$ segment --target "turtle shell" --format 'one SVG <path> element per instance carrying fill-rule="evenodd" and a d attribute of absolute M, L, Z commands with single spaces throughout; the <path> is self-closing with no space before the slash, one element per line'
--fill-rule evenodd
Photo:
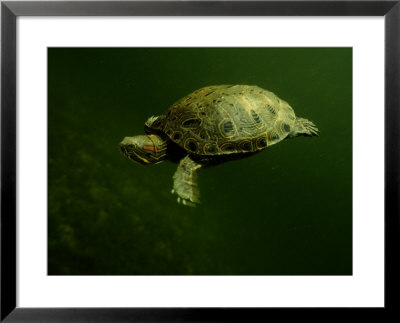
<path fill-rule="evenodd" d="M 262 150 L 269 146 L 277 143 L 286 137 L 294 126 L 296 119 L 293 109 L 284 101 L 280 99 L 273 93 L 255 86 L 241 85 L 216 85 L 202 88 L 180 99 L 169 108 L 164 115 L 160 116 L 155 124 L 155 128 L 164 132 L 171 140 L 191 153 L 204 156 L 254 152 Z"/>

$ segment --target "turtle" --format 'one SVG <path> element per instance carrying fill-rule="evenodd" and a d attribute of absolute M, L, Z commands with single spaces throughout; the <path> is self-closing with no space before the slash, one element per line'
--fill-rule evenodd
<path fill-rule="evenodd" d="M 319 136 L 319 130 L 313 122 L 296 116 L 292 107 L 286 102 L 273 93 L 254 85 L 215 85 L 201 88 L 185 96 L 170 106 L 164 114 L 148 118 L 144 126 L 144 135 L 125 137 L 120 143 L 120 149 L 124 156 L 131 160 L 145 165 L 158 163 L 168 160 L 179 164 L 173 178 L 173 188 L 171 192 L 176 195 L 178 203 L 191 206 L 195 206 L 200 203 L 200 197 L 197 179 L 197 173 L 199 169 L 231 160 L 243 158 L 253 155 L 285 139 L 300 136 Z"/>

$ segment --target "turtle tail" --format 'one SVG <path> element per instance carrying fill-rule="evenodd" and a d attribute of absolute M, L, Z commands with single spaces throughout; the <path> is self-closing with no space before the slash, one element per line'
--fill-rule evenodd
<path fill-rule="evenodd" d="M 302 135 L 303 136 L 319 136 L 319 130 L 314 123 L 309 120 L 302 118 L 297 118 L 295 125 L 293 129 L 289 135 L 290 137 L 294 137 Z"/>

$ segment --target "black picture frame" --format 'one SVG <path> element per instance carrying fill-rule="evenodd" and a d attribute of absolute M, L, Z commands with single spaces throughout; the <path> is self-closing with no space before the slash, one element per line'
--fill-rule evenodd
<path fill-rule="evenodd" d="M 101 322 L 170 321 L 236 321 L 249 322 L 254 321 L 256 317 L 265 318 L 272 312 L 276 314 L 286 312 L 296 315 L 313 315 L 327 314 L 339 317 L 338 309 L 264 308 L 100 308 L 16 308 L 17 291 L 16 280 L 16 153 L 16 19 L 20 16 L 384 16 L 385 22 L 385 304 L 384 308 L 366 309 L 346 309 L 346 312 L 356 310 L 361 314 L 373 319 L 388 315 L 392 315 L 400 303 L 398 274 L 400 269 L 397 259 L 399 254 L 400 237 L 399 204 L 399 158 L 400 58 L 400 0 L 391 1 L 382 0 L 378 1 L 86 1 L 1 1 L 1 287 L 1 322 L 82 322 L 97 321 Z"/>

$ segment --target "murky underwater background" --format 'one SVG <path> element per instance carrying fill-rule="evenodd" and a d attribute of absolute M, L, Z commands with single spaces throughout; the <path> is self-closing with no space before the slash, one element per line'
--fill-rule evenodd
<path fill-rule="evenodd" d="M 347 275 L 352 274 L 352 48 L 103 48 L 49 48 L 48 56 L 48 274 L 53 275 Z M 300 137 L 282 142 L 252 157 L 223 164 L 199 171 L 199 181 L 202 203 L 197 209 L 179 205 L 171 194 L 172 177 L 178 165 L 168 162 L 147 166 L 131 163 L 118 151 L 118 143 L 126 136 L 143 134 L 143 124 L 149 116 L 162 114 L 176 100 L 201 87 L 215 84 L 240 84 L 257 85 L 275 93 L 294 108 L 296 115 L 312 120 L 321 132 L 320 137 Z"/>

